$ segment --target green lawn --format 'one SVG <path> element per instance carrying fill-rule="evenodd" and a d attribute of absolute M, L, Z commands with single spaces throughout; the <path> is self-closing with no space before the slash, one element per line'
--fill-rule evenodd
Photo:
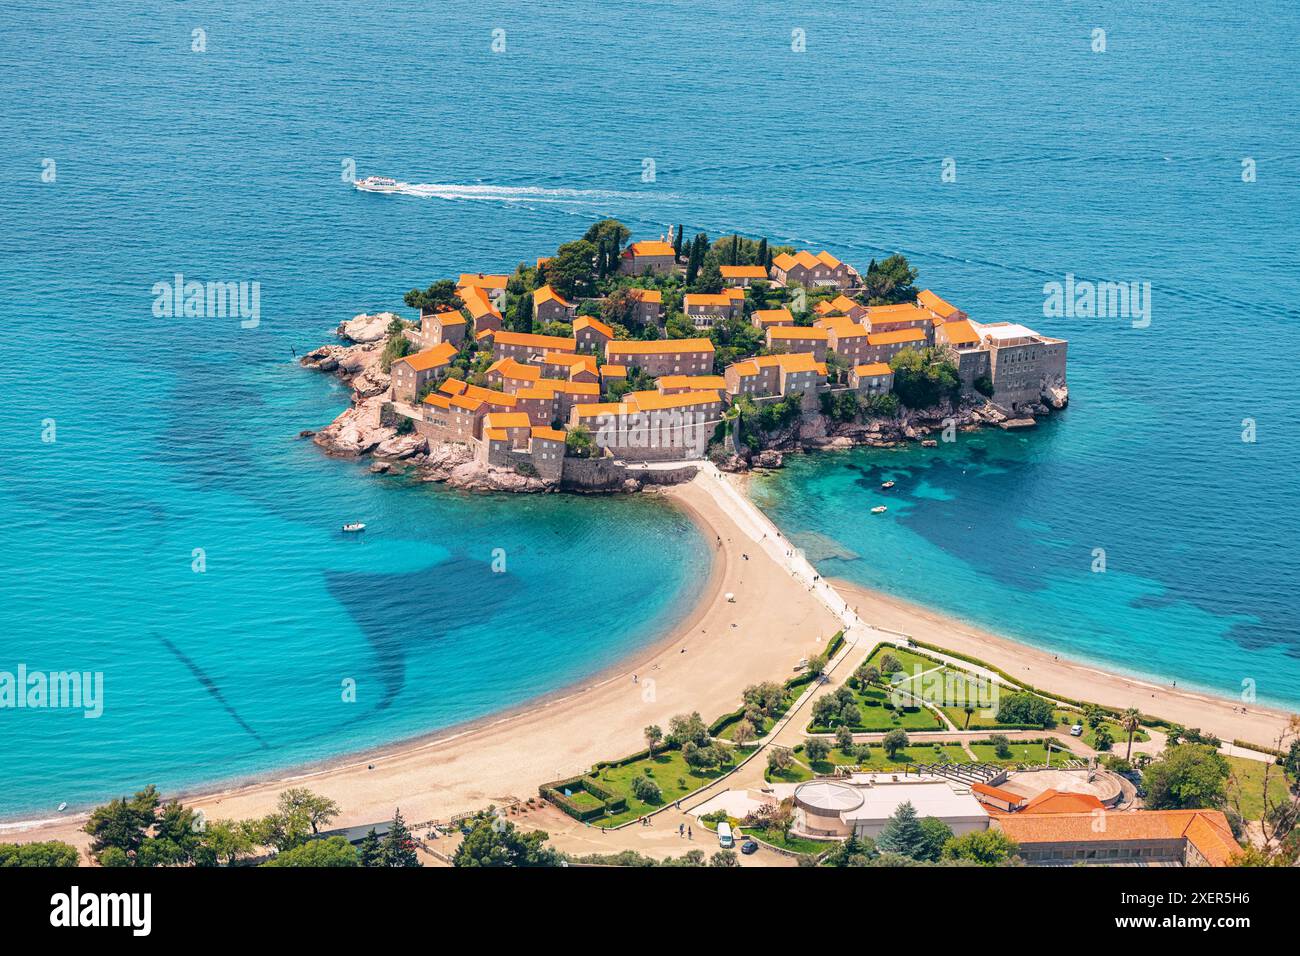
<path fill-rule="evenodd" d="M 762 737 L 769 733 L 775 724 L 789 709 L 803 692 L 807 689 L 807 685 L 801 685 L 786 694 L 779 708 L 775 714 L 765 717 L 761 727 L 756 728 L 758 737 Z M 716 736 L 721 739 L 732 740 L 735 728 L 741 721 L 734 721 L 722 729 Z"/>
<path fill-rule="evenodd" d="M 1083 733 L 1080 739 L 1088 746 L 1095 749 L 1096 729 L 1089 726 L 1081 712 L 1070 710 L 1057 710 L 1054 714 L 1060 726 L 1067 730 L 1072 725 L 1077 722 L 1083 725 Z M 1113 741 L 1110 753 L 1122 757 L 1127 749 L 1127 735 L 1117 723 L 1108 720 L 1099 725 L 1109 728 Z M 1133 740 L 1135 743 L 1148 741 L 1151 737 L 1145 731 L 1139 728 L 1134 734 Z"/>
<path fill-rule="evenodd" d="M 1011 766 L 1019 764 L 1045 765 L 1047 757 L 1045 744 L 1011 739 L 1010 743 L 1011 755 L 1008 759 L 997 757 L 995 745 L 987 743 L 971 743 L 970 748 L 980 762 L 984 762 Z M 1052 765 L 1057 766 L 1074 755 L 1061 749 L 1059 744 L 1054 743 L 1052 750 Z"/>
<path fill-rule="evenodd" d="M 670 803 L 695 790 L 731 769 L 731 765 L 712 770 L 697 770 L 687 766 L 679 750 L 670 750 L 622 766 L 602 768 L 596 779 L 615 794 L 626 798 L 628 807 L 625 811 L 591 821 L 593 825 L 603 827 L 615 826 L 630 821 Z M 637 775 L 644 775 L 659 785 L 663 796 L 660 803 L 648 804 L 636 798 L 631 791 L 631 782 Z"/>
<path fill-rule="evenodd" d="M 795 764 L 788 771 L 778 774 L 768 770 L 764 774 L 769 783 L 794 783 L 809 780 L 818 775 L 827 776 L 832 775 L 836 766 L 849 766 L 861 764 L 864 770 L 882 772 L 901 770 L 912 765 L 941 762 L 945 756 L 950 763 L 968 763 L 972 761 L 959 744 L 944 744 L 938 749 L 929 744 L 912 745 L 898 752 L 894 758 L 889 758 L 880 746 L 872 744 L 868 761 L 863 762 L 857 755 L 848 755 L 834 747 L 826 760 L 810 763 L 802 751 L 794 753 Z"/>
<path fill-rule="evenodd" d="M 1242 815 L 1248 820 L 1257 820 L 1262 817 L 1264 809 L 1264 775 L 1266 766 L 1263 762 L 1247 758 L 1229 756 L 1225 758 L 1231 766 L 1232 775 L 1228 784 L 1228 806 L 1232 808 L 1240 807 Z M 1269 772 L 1269 796 L 1274 805 L 1287 799 L 1287 788 L 1281 768 L 1274 765 Z"/>
<path fill-rule="evenodd" d="M 817 841 L 792 835 L 784 836 L 779 830 L 766 830 L 758 828 L 742 828 L 739 832 L 741 842 L 746 835 L 751 835 L 764 842 L 789 851 L 802 854 L 816 855 L 822 853 L 833 845 L 829 842 Z"/>

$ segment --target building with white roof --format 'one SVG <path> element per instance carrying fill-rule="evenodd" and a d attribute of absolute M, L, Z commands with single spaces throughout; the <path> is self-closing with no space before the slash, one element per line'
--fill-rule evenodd
<path fill-rule="evenodd" d="M 806 836 L 828 838 L 847 838 L 850 834 L 876 839 L 888 821 L 904 803 L 911 803 L 919 818 L 933 817 L 942 821 L 957 835 L 988 828 L 990 816 L 968 787 L 937 777 L 908 776 L 901 779 L 891 774 L 857 774 L 836 780 L 814 780 L 795 788 L 796 831 Z"/>

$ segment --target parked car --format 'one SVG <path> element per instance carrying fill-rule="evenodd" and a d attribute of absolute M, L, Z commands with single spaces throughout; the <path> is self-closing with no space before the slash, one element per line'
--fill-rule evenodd
<path fill-rule="evenodd" d="M 758 844 L 753 840 L 746 840 L 741 847 L 741 853 L 748 855 L 755 853 L 758 849 Z"/>
<path fill-rule="evenodd" d="M 1081 737 L 1083 733 L 1083 728 L 1082 724 L 1077 722 L 1072 725 L 1069 732 L 1072 736 Z"/>
<path fill-rule="evenodd" d="M 734 842 L 733 833 L 729 823 L 725 821 L 721 821 L 718 825 L 717 831 L 719 840 L 719 845 L 724 849 L 729 849 L 734 847 Z"/>

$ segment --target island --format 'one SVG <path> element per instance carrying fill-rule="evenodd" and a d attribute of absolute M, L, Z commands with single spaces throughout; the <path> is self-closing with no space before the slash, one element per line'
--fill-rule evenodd
<path fill-rule="evenodd" d="M 705 459 L 726 472 L 780 466 L 787 452 L 918 441 L 929 445 L 979 427 L 1022 428 L 1068 403 L 1067 343 L 1013 321 L 980 322 L 916 282 L 918 273 L 900 253 L 869 264 L 865 274 L 824 250 L 816 253 L 736 235 L 685 238 L 682 225 L 659 239 L 633 241 L 628 226 L 606 218 L 547 257 L 520 263 L 512 273 L 467 272 L 407 292 L 403 302 L 420 313 L 416 322 L 390 312 L 357 316 L 336 330 L 345 343 L 320 347 L 300 359 L 304 366 L 338 374 L 353 390 L 351 406 L 322 430 L 302 432 L 331 454 L 373 457 L 373 472 L 413 469 L 421 478 L 471 490 L 621 492 L 688 481 Z"/>

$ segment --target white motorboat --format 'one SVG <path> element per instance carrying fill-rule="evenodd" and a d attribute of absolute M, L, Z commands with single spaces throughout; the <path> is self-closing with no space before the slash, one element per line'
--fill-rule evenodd
<path fill-rule="evenodd" d="M 881 505 L 872 508 L 871 511 L 872 514 L 879 514 L 884 513 L 888 510 L 886 506 Z"/>
<path fill-rule="evenodd" d="M 342 527 L 342 532 L 363 532 L 367 526 L 364 523 L 358 522 L 344 524 Z"/>
<path fill-rule="evenodd" d="M 354 181 L 355 188 L 359 190 L 382 193 L 390 193 L 399 191 L 407 185 L 388 177 L 371 176 Z"/>

